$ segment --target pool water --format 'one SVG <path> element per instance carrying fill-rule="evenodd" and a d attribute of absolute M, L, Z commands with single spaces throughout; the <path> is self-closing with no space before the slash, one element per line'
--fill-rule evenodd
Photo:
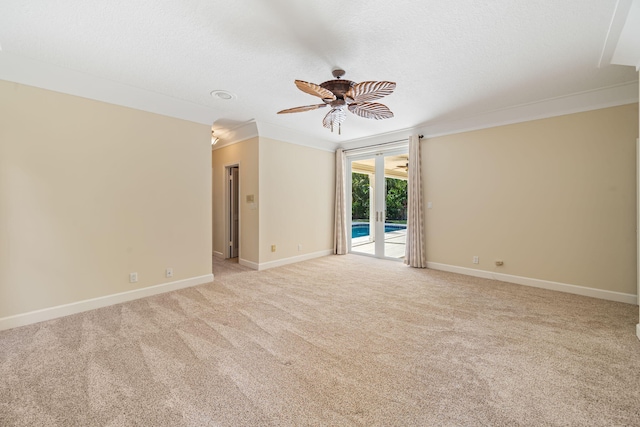
<path fill-rule="evenodd" d="M 352 223 L 352 238 L 368 236 L 369 234 L 369 223 Z M 402 224 L 385 224 L 385 233 L 388 232 L 406 229 L 406 225 Z"/>

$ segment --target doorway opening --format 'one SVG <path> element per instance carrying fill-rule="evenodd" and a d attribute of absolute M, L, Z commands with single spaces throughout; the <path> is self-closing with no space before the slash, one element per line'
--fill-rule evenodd
<path fill-rule="evenodd" d="M 240 206 L 239 199 L 239 188 L 240 184 L 239 175 L 239 165 L 226 166 L 227 194 L 227 203 L 228 208 L 226 214 L 226 235 L 228 244 L 225 253 L 225 258 L 237 258 L 239 255 L 239 233 L 239 221 L 240 215 L 239 210 Z"/>
<path fill-rule="evenodd" d="M 406 243 L 408 156 L 406 148 L 349 157 L 347 163 L 347 178 L 350 212 L 348 216 L 349 244 L 349 252 L 383 258 L 400 260 L 404 259 Z"/>

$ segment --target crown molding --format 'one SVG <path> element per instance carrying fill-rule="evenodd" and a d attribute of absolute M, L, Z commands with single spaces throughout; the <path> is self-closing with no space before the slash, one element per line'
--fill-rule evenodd
<path fill-rule="evenodd" d="M 607 57 L 603 58 L 611 64 L 631 66 L 635 67 L 636 71 L 640 70 L 640 0 L 618 0 L 612 23 L 605 46 Z M 609 43 L 610 37 L 615 40 Z"/>
<path fill-rule="evenodd" d="M 408 138 L 412 134 L 420 134 L 431 137 L 487 128 L 633 103 L 638 103 L 638 80 L 617 85 L 482 113 L 476 115 L 440 121 L 435 120 L 397 131 L 338 143 L 313 137 L 298 131 L 265 122 L 250 121 L 230 130 L 216 133 L 220 140 L 213 150 L 247 139 L 260 136 L 295 144 L 302 145 L 326 151 L 334 151 L 339 147 L 349 149 Z M 224 115 L 216 109 L 133 87 L 66 68 L 23 57 L 0 50 L 0 79 L 127 107 L 176 118 L 210 126 Z"/>
<path fill-rule="evenodd" d="M 298 131 L 265 122 L 258 122 L 258 129 L 260 137 L 266 137 L 272 139 L 299 145 L 306 146 L 320 150 L 334 152 L 340 145 L 340 144 L 330 141 L 313 137 Z"/>
<path fill-rule="evenodd" d="M 426 137 L 433 137 L 489 128 L 577 113 L 635 103 L 639 100 L 639 89 L 638 80 L 617 85 L 545 100 L 513 106 L 508 108 L 490 111 L 478 115 L 446 121 L 427 123 L 417 127 L 418 131 Z"/>
<path fill-rule="evenodd" d="M 167 116 L 210 126 L 217 119 L 223 114 L 217 109 L 116 82 L 67 68 L 58 66 L 17 55 L 4 51 L 0 51 L 0 80 L 4 80 L 48 90 L 67 94 Z"/>
<path fill-rule="evenodd" d="M 218 143 L 214 146 L 212 146 L 212 151 L 232 145 L 259 136 L 257 124 L 255 120 L 251 120 L 251 121 L 243 123 L 237 126 L 227 130 L 215 132 L 215 136 L 219 138 Z"/>
<path fill-rule="evenodd" d="M 354 139 L 344 143 L 339 147 L 346 150 L 350 150 L 367 147 L 368 146 L 406 140 L 408 142 L 410 135 L 420 134 L 420 129 L 416 127 L 408 128 L 397 131 L 380 134 L 371 137 Z"/>
<path fill-rule="evenodd" d="M 635 103 L 639 102 L 639 81 L 631 81 L 617 85 L 519 105 L 490 111 L 480 114 L 447 120 L 429 122 L 397 131 L 353 140 L 345 141 L 340 147 L 346 149 L 362 148 L 371 145 L 407 139 L 410 135 L 421 134 L 428 138 L 465 132 L 565 115 Z"/>
<path fill-rule="evenodd" d="M 219 141 L 216 145 L 212 147 L 212 151 L 252 138 L 257 137 L 262 137 L 289 143 L 313 148 L 325 151 L 333 152 L 337 149 L 338 144 L 326 140 L 318 139 L 297 131 L 268 123 L 253 120 L 247 123 L 244 123 L 232 129 L 224 131 L 216 131 L 215 135 L 219 137 Z"/>
<path fill-rule="evenodd" d="M 618 0 L 614 13 L 612 17 L 603 48 L 599 62 L 598 67 L 602 68 L 610 65 L 613 57 L 630 10 L 633 0 Z"/>

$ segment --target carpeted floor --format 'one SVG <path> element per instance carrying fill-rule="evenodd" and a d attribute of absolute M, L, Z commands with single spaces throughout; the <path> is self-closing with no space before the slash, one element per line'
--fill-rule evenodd
<path fill-rule="evenodd" d="M 327 257 L 261 272 L 251 271 L 236 264 L 214 262 L 216 282 L 0 333 L 0 426 L 636 426 L 640 426 L 640 342 L 635 336 L 638 306 L 629 305 L 431 270 L 411 269 L 397 262 L 348 255 Z"/>

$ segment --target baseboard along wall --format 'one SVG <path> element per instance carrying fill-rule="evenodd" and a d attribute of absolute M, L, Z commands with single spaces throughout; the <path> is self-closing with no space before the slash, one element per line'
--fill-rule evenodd
<path fill-rule="evenodd" d="M 257 263 L 240 258 L 239 260 L 239 264 L 255 270 L 264 270 L 277 267 L 313 259 L 333 254 L 333 250 L 328 248 L 327 250 L 319 251 L 307 254 L 291 257 L 276 260 L 262 263 Z"/>
<path fill-rule="evenodd" d="M 138 289 L 57 306 L 33 311 L 21 314 L 0 318 L 0 330 L 4 330 L 36 323 L 83 312 L 150 296 L 211 282 L 214 278 L 213 273 L 208 275 L 200 276 Z"/>
<path fill-rule="evenodd" d="M 251 261 L 246 260 L 242 258 L 239 258 L 238 263 L 243 266 L 256 270 L 258 270 L 258 268 L 259 264 Z"/>
<path fill-rule="evenodd" d="M 427 262 L 427 268 L 462 274 L 477 277 L 490 279 L 522 285 L 563 292 L 613 301 L 637 305 L 637 296 L 633 294 L 629 294 L 592 288 L 538 279 L 493 272 L 437 263 Z"/>
<path fill-rule="evenodd" d="M 36 323 L 142 298 L 171 291 L 207 283 L 214 280 L 214 274 L 210 274 L 196 277 L 105 296 L 33 311 L 26 313 L 0 318 L 0 330 L 4 330 Z M 631 304 L 637 304 L 637 295 L 597 289 L 562 283 L 473 269 L 451 265 L 429 262 L 426 266 L 431 269 L 445 271 L 517 284 L 564 292 Z M 308 254 L 262 263 L 251 262 L 240 258 L 239 264 L 255 270 L 264 270 L 333 254 L 333 250 L 325 250 Z M 636 335 L 640 340 L 640 322 L 636 327 Z"/>

